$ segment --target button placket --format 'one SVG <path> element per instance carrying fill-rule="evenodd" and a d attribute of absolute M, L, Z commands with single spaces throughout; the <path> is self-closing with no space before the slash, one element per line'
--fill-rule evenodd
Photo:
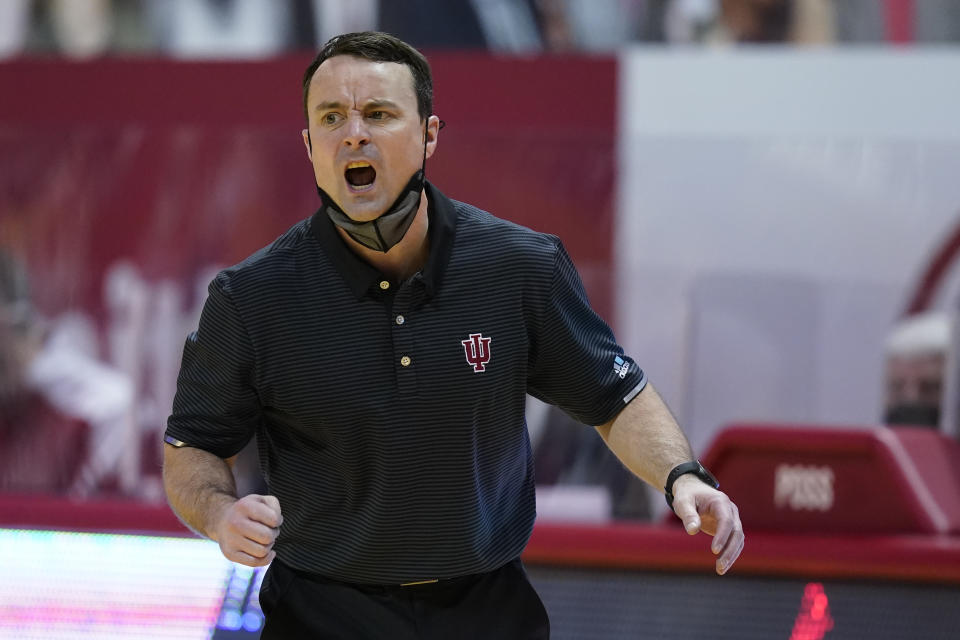
<path fill-rule="evenodd" d="M 402 394 L 414 393 L 416 389 L 416 358 L 410 324 L 410 312 L 412 301 L 412 293 L 409 283 L 403 283 L 396 291 L 391 311 L 392 322 L 391 327 L 393 342 L 398 388 L 398 392 Z"/>

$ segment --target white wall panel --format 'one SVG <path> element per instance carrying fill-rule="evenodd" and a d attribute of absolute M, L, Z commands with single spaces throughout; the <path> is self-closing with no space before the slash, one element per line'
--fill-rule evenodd
<path fill-rule="evenodd" d="M 903 308 L 922 269 L 960 215 L 960 53 L 943 50 L 736 50 L 723 52 L 635 49 L 622 54 L 620 84 L 616 304 L 617 337 L 644 367 L 702 449 L 717 426 L 738 419 L 803 420 L 831 423 L 876 422 L 880 417 L 882 339 Z M 937 304 L 956 295 L 945 290 Z"/>

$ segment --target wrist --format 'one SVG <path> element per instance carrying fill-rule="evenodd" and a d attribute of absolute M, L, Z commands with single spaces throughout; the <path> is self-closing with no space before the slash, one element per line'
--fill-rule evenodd
<path fill-rule="evenodd" d="M 679 476 L 674 482 L 673 487 L 673 491 L 674 495 L 684 490 L 685 485 L 696 483 L 702 483 L 702 480 L 692 472 L 688 472 Z"/>
<path fill-rule="evenodd" d="M 237 501 L 236 497 L 225 492 L 217 491 L 210 495 L 207 503 L 206 516 L 204 529 L 201 532 L 204 536 L 215 542 L 219 542 L 219 531 L 221 524 L 224 520 L 230 507 Z"/>
<path fill-rule="evenodd" d="M 676 466 L 668 474 L 664 489 L 665 497 L 668 505 L 673 509 L 673 502 L 675 493 L 678 487 L 682 487 L 692 481 L 702 482 L 710 486 L 715 489 L 719 489 L 719 484 L 714 476 L 702 466 L 699 461 L 690 461 Z"/>

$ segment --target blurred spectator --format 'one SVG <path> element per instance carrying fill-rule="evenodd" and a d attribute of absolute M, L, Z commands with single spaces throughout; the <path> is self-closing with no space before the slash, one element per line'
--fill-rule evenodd
<path fill-rule="evenodd" d="M 379 5 L 378 29 L 395 35 L 414 46 L 428 51 L 439 49 L 489 50 L 504 53 L 528 54 L 543 51 L 543 44 L 532 0 L 408 0 L 404 2 L 381 1 Z"/>
<path fill-rule="evenodd" d="M 343 33 L 357 32 L 377 29 L 379 0 L 351 0 L 347 2 L 340 0 L 306 0 L 309 4 L 308 8 L 311 14 L 314 25 L 315 34 L 309 42 L 307 49 L 316 50 L 334 36 Z"/>
<path fill-rule="evenodd" d="M 536 17 L 534 0 L 470 0 L 480 19 L 488 49 L 495 52 L 518 54 L 533 54 L 542 51 L 544 47 Z"/>
<path fill-rule="evenodd" d="M 49 9 L 52 28 L 60 51 L 69 57 L 76 58 L 86 58 L 100 55 L 106 52 L 110 46 L 113 29 L 113 8 L 110 0 L 49 0 Z"/>
<path fill-rule="evenodd" d="M 143 14 L 145 3 L 140 0 L 3 0 L 0 4 L 0 58 L 15 56 L 25 53 L 56 53 L 67 57 L 83 59 L 116 52 L 125 53 L 151 50 L 155 48 L 149 25 Z"/>
<path fill-rule="evenodd" d="M 174 57 L 191 58 L 203 58 L 266 57 L 279 54 L 289 49 L 288 43 L 294 39 L 293 11 L 291 3 L 274 0 L 169 0 L 165 2 L 150 2 L 148 15 L 155 29 L 160 49 Z"/>
<path fill-rule="evenodd" d="M 42 396 L 30 388 L 30 366 L 42 348 L 42 332 L 37 326 L 29 300 L 26 276 L 20 264 L 6 252 L 0 252 L 0 490 L 26 492 L 42 491 L 67 492 L 77 483 L 87 444 L 88 433 L 83 423 L 67 419 L 53 408 Z"/>
<path fill-rule="evenodd" d="M 897 325 L 890 334 L 885 346 L 886 365 L 885 378 L 885 422 L 889 424 L 914 425 L 936 428 L 940 426 L 941 409 L 943 401 L 944 383 L 951 331 L 949 315 L 943 312 L 929 312 L 909 317 Z"/>
<path fill-rule="evenodd" d="M 570 13 L 570 3 L 566 0 L 536 0 L 533 6 L 542 38 L 543 45 L 546 50 L 554 52 L 566 52 L 576 48 L 574 29 L 571 20 L 574 16 Z M 604 0 L 598 0 L 601 4 Z"/>
<path fill-rule="evenodd" d="M 873 0 L 844 0 L 835 4 L 837 36 L 839 41 L 853 43 L 876 43 L 885 41 L 887 37 L 887 24 L 886 3 Z"/>
<path fill-rule="evenodd" d="M 18 54 L 24 50 L 30 30 L 30 18 L 31 0 L 6 0 L 0 3 L 0 59 L 10 57 Z"/>
<path fill-rule="evenodd" d="M 783 43 L 806 44 L 834 42 L 836 29 L 833 5 L 829 0 L 671 0 L 665 11 L 665 35 L 668 42 L 710 44 L 763 43 Z"/>
<path fill-rule="evenodd" d="M 960 3 L 955 0 L 913 0 L 908 7 L 908 11 L 898 18 L 889 13 L 887 3 L 874 0 L 842 0 L 835 3 L 838 39 L 843 42 L 862 43 L 881 43 L 889 40 L 894 27 L 889 21 L 898 19 L 906 21 L 902 28 L 906 32 L 907 40 L 919 43 L 955 43 L 960 41 Z"/>
<path fill-rule="evenodd" d="M 22 265 L 8 253 L 0 250 L 0 491 L 45 491 L 87 495 L 109 485 L 123 455 L 133 407 L 133 387 L 125 377 L 98 361 L 81 347 L 83 330 L 77 319 L 68 317 L 51 326 L 43 322 L 31 305 L 26 273 Z M 119 487 L 126 493 L 136 493 L 136 482 Z"/>
<path fill-rule="evenodd" d="M 1 0 L 0 5 L 0 59 L 27 53 L 56 53 L 79 59 L 106 54 L 164 54 L 182 58 L 255 58 L 317 48 L 337 33 L 365 30 L 383 30 L 395 34 L 428 51 L 441 49 L 484 50 L 512 54 L 577 51 L 610 53 L 632 42 L 695 44 L 776 43 L 797 44 L 899 41 L 929 43 L 960 42 L 960 3 L 955 0 L 915 0 L 904 5 L 905 11 L 891 13 L 887 2 L 877 0 L 543 0 Z"/>
<path fill-rule="evenodd" d="M 588 2 L 581 0 L 540 0 L 539 4 L 543 18 L 544 38 L 550 50 L 555 51 L 567 49 L 591 52 L 602 52 L 611 53 L 633 41 L 641 39 L 646 9 L 651 3 L 644 0 L 595 0 Z"/>
<path fill-rule="evenodd" d="M 923 0 L 915 3 L 913 21 L 913 36 L 915 41 L 925 43 L 953 43 L 960 42 L 960 3 L 955 0 Z"/>
<path fill-rule="evenodd" d="M 473 50 L 486 48 L 486 41 L 477 12 L 470 0 L 411 0 L 407 2 L 379 2 L 378 29 L 392 34 L 420 49 L 430 50 L 445 49 L 462 49 Z"/>

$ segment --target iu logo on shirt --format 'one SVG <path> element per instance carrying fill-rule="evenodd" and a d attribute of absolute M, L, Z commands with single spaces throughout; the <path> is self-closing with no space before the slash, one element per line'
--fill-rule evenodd
<path fill-rule="evenodd" d="M 473 366 L 474 372 L 485 372 L 485 365 L 491 360 L 491 355 L 490 344 L 493 338 L 487 337 L 483 337 L 480 333 L 469 335 L 468 339 L 461 341 L 465 351 L 467 363 Z"/>

